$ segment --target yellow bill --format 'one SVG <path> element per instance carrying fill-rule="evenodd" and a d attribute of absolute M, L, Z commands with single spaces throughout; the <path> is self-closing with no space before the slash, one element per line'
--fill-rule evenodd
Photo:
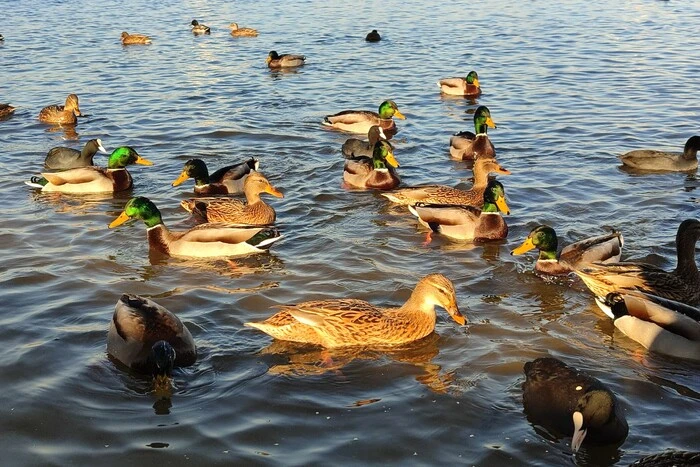
<path fill-rule="evenodd" d="M 511 252 L 512 255 L 518 255 L 523 254 L 535 248 L 535 246 L 531 238 L 529 236 L 520 246 L 513 250 Z"/>
<path fill-rule="evenodd" d="M 137 158 L 135 162 L 137 164 L 150 166 L 151 165 L 154 163 L 140 156 L 137 156 Z"/>
<path fill-rule="evenodd" d="M 279 191 L 274 187 L 272 185 L 268 185 L 267 189 L 265 191 L 270 194 L 274 196 L 279 198 L 283 198 L 284 197 L 283 193 Z"/>
<path fill-rule="evenodd" d="M 487 126 L 496 129 L 494 128 L 498 128 L 497 127 L 495 123 L 491 117 L 487 117 L 486 122 Z"/>
<path fill-rule="evenodd" d="M 125 213 L 127 212 L 122 212 L 119 216 L 108 225 L 108 228 L 113 228 L 123 224 L 124 223 L 130 219 L 130 217 Z"/>
<path fill-rule="evenodd" d="M 511 214 L 510 213 L 507 203 L 504 197 L 500 196 L 496 201 L 496 204 L 499 210 L 503 213 L 507 215 Z"/>
<path fill-rule="evenodd" d="M 389 151 L 386 156 L 385 159 L 388 164 L 392 167 L 395 168 L 399 167 L 399 164 L 395 157 L 394 158 L 393 152 Z"/>
<path fill-rule="evenodd" d="M 477 78 L 474 78 L 473 82 L 473 86 L 474 85 L 478 87 L 480 86 L 480 84 Z"/>
<path fill-rule="evenodd" d="M 406 118 L 397 108 L 394 113 L 394 117 L 405 120 Z"/>
<path fill-rule="evenodd" d="M 186 170 L 183 170 L 182 172 L 176 180 L 172 182 L 172 186 L 177 186 L 186 181 L 189 177 Z"/>

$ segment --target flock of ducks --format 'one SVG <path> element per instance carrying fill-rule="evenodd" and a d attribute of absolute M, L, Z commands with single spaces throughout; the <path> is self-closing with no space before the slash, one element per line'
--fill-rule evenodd
<path fill-rule="evenodd" d="M 577 274 L 595 296 L 596 302 L 623 333 L 653 352 L 700 361 L 700 277 L 695 260 L 695 245 L 700 235 L 700 220 L 690 219 L 680 223 L 676 239 L 678 267 L 670 272 L 645 263 L 620 262 L 624 242 L 620 231 L 585 239 L 559 250 L 555 230 L 543 224 L 534 228 L 512 254 L 518 256 L 536 248 L 540 251 L 534 269 L 543 276 Z M 343 132 L 367 135 L 368 140 L 350 138 L 342 145 L 345 184 L 354 188 L 379 190 L 391 202 L 405 207 L 430 232 L 466 242 L 504 240 L 509 229 L 501 213 L 508 214 L 504 185 L 489 175 L 510 175 L 499 163 L 487 130 L 496 126 L 486 105 L 474 109 L 474 132 L 458 132 L 451 137 L 448 150 L 452 159 L 473 161 L 474 184 L 468 191 L 441 185 L 399 187 L 398 164 L 390 138 L 398 131 L 394 119 L 406 119 L 393 100 L 381 102 L 377 111 L 348 110 L 325 116 L 322 125 Z M 191 257 L 221 257 L 263 252 L 280 238 L 274 208 L 263 201 L 262 194 L 284 197 L 259 170 L 258 160 L 252 159 L 210 173 L 202 159 L 187 160 L 173 187 L 193 178 L 195 197 L 180 203 L 200 224 L 184 232 L 170 232 L 163 223 L 159 209 L 143 196 L 132 197 L 108 227 L 112 229 L 134 218 L 144 221 L 150 248 L 165 255 Z M 435 332 L 436 306 L 444 309 L 458 325 L 466 324 L 466 317 L 460 313 L 453 283 L 440 273 L 422 277 L 406 302 L 399 307 L 383 309 L 358 299 L 317 300 L 286 306 L 265 321 L 244 323 L 275 338 L 330 348 L 350 346 L 389 347 L 409 343 Z M 630 430 L 615 395 L 600 381 L 582 373 L 553 358 L 542 358 L 524 364 L 523 405 L 530 420 L 572 437 L 571 447 L 576 452 L 583 442 L 621 445 Z M 108 333 L 107 353 L 135 371 L 153 375 L 156 390 L 167 394 L 173 367 L 193 365 L 198 355 L 193 337 L 177 316 L 149 299 L 125 293 L 117 302 Z M 81 151 L 60 147 L 51 149 L 44 160 L 47 171 L 25 183 L 44 192 L 78 193 L 115 192 L 131 189 L 133 181 L 126 166 L 153 164 L 131 147 L 121 146 L 110 152 L 106 169 L 94 165 L 93 158 L 98 152 L 108 154 L 99 138 L 88 141 Z M 633 151 L 621 156 L 622 164 L 637 169 L 653 171 L 696 171 L 700 136 L 690 137 L 681 154 L 650 150 Z M 70 94 L 63 105 L 45 106 L 38 115 L 41 122 L 57 125 L 75 125 L 81 114 L 77 95 Z M 445 78 L 436 83 L 443 94 L 476 97 L 482 93 L 477 73 L 471 71 L 463 78 Z M 303 66 L 305 56 L 270 52 L 266 61 L 270 68 Z M 123 32 L 120 41 L 125 45 L 152 43 L 148 36 Z M 257 37 L 258 31 L 231 23 L 231 36 Z M 211 28 L 193 19 L 192 34 L 210 34 Z M 8 104 L 0 104 L 0 117 L 9 117 L 15 108 Z M 379 42 L 381 38 L 375 29 L 366 36 L 367 42 Z M 245 201 L 226 196 L 244 193 Z"/>

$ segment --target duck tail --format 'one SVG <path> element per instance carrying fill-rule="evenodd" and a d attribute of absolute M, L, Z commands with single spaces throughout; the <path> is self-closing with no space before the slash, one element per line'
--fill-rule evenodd
<path fill-rule="evenodd" d="M 269 248 L 269 245 L 281 239 L 283 236 L 278 229 L 274 228 L 265 228 L 249 239 L 247 243 L 261 249 L 265 248 Z"/>
<path fill-rule="evenodd" d="M 25 181 L 24 183 L 28 186 L 32 187 L 33 188 L 42 188 L 49 183 L 47 179 L 42 177 L 32 176 L 29 181 Z"/>

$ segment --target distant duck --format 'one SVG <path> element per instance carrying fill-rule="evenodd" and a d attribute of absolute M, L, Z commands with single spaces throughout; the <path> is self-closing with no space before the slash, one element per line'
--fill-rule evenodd
<path fill-rule="evenodd" d="M 599 380 L 568 366 L 558 359 L 546 357 L 525 363 L 524 369 L 526 380 L 522 385 L 524 410 L 530 422 L 555 431 L 563 435 L 572 436 L 571 447 L 574 452 L 578 451 L 584 441 L 588 444 L 611 445 L 621 445 L 627 437 L 629 429 L 621 406 L 615 395 Z"/>
<path fill-rule="evenodd" d="M 195 182 L 194 193 L 201 195 L 228 194 L 243 193 L 245 179 L 248 174 L 259 169 L 259 163 L 257 159 L 251 158 L 246 161 L 237 164 L 224 167 L 216 171 L 210 175 L 206 165 L 202 160 L 198 158 L 187 160 L 180 175 L 176 180 L 172 182 L 172 186 L 178 186 L 189 178 L 193 178 Z"/>
<path fill-rule="evenodd" d="M 437 83 L 441 91 L 446 94 L 453 95 L 457 95 L 469 97 L 475 97 L 481 94 L 481 90 L 477 73 L 476 71 L 470 71 L 465 78 L 447 78 L 439 80 Z"/>
<path fill-rule="evenodd" d="M 361 140 L 356 138 L 350 138 L 346 140 L 341 149 L 343 154 L 346 158 L 367 157 L 371 157 L 373 152 L 375 143 L 380 140 L 387 140 L 386 136 L 381 127 L 374 125 L 368 130 L 368 141 Z"/>
<path fill-rule="evenodd" d="M 381 103 L 377 112 L 362 110 L 347 110 L 331 115 L 326 116 L 322 124 L 336 129 L 352 133 L 367 134 L 371 126 L 377 125 L 386 133 L 388 130 L 393 135 L 395 132 L 396 126 L 393 117 L 404 119 L 406 118 L 399 110 L 395 102 L 391 100 L 386 100 Z"/>
<path fill-rule="evenodd" d="M 39 120 L 44 123 L 55 124 L 73 124 L 77 123 L 77 117 L 81 115 L 78 98 L 77 94 L 71 94 L 66 98 L 65 105 L 53 105 L 45 107 L 39 112 Z"/>
<path fill-rule="evenodd" d="M 343 179 L 347 185 L 357 188 L 364 188 L 388 190 L 394 188 L 399 185 L 400 180 L 395 170 L 399 165 L 393 154 L 393 149 L 387 141 L 381 140 L 375 143 L 372 157 L 363 157 L 346 160 L 344 168 Z"/>
<path fill-rule="evenodd" d="M 203 34 L 210 34 L 210 27 L 207 26 L 203 24 L 201 24 L 195 19 L 193 19 L 191 23 L 192 28 L 192 32 L 196 35 Z"/>
<path fill-rule="evenodd" d="M 269 68 L 283 68 L 296 67 L 301 66 L 305 64 L 306 57 L 302 55 L 289 54 L 285 54 L 279 55 L 275 50 L 270 51 L 266 59 L 266 62 Z"/>
<path fill-rule="evenodd" d="M 232 22 L 229 26 L 231 30 L 230 34 L 235 37 L 255 37 L 259 35 L 257 30 L 252 28 L 245 27 L 240 29 L 236 22 Z"/>
<path fill-rule="evenodd" d="M 4 103 L 0 104 L 0 120 L 8 118 L 15 112 L 16 108 L 11 105 L 8 103 Z"/>
<path fill-rule="evenodd" d="M 4 41 L 4 37 L 1 33 L 0 36 L 0 42 Z"/>
<path fill-rule="evenodd" d="M 121 33 L 121 41 L 123 45 L 140 45 L 151 44 L 152 40 L 149 36 L 141 34 L 130 34 L 125 31 Z"/>
<path fill-rule="evenodd" d="M 536 247 L 540 251 L 535 267 L 536 271 L 549 275 L 563 275 L 572 273 L 574 265 L 598 261 L 606 263 L 619 262 L 624 241 L 620 232 L 615 231 L 611 233 L 599 236 L 587 238 L 564 247 L 558 255 L 558 239 L 554 229 L 546 225 L 539 225 L 532 230 L 520 246 L 511 251 L 511 255 L 521 255 Z"/>
<path fill-rule="evenodd" d="M 476 134 L 468 131 L 464 131 L 456 133 L 450 138 L 450 154 L 453 159 L 460 160 L 468 160 L 484 158 L 493 158 L 496 156 L 495 149 L 487 134 L 488 127 L 497 128 L 491 116 L 490 111 L 486 106 L 479 106 L 474 113 L 474 125 Z"/>
<path fill-rule="evenodd" d="M 54 147 L 48 151 L 44 164 L 46 168 L 54 170 L 62 170 L 83 167 L 94 166 L 93 157 L 98 151 L 104 154 L 111 154 L 103 147 L 100 139 L 92 139 L 86 142 L 86 143 L 81 151 L 66 147 Z"/>
<path fill-rule="evenodd" d="M 368 42 L 378 42 L 381 40 L 381 36 L 379 34 L 376 29 L 375 29 L 366 35 L 365 40 Z"/>
<path fill-rule="evenodd" d="M 170 389 L 173 368 L 193 365 L 197 358 L 197 351 L 192 335 L 177 316 L 160 305 L 146 298 L 137 295 L 123 294 L 117 303 L 109 328 L 107 342 L 107 353 L 124 365 L 139 373 L 153 375 L 156 391 L 166 391 Z"/>
<path fill-rule="evenodd" d="M 692 136 L 687 141 L 684 147 L 683 153 L 672 153 L 649 149 L 635 150 L 624 154 L 620 157 L 621 161 L 624 165 L 635 169 L 649 171 L 678 171 L 682 172 L 696 170 L 698 167 L 697 153 L 700 148 L 700 136 Z"/>

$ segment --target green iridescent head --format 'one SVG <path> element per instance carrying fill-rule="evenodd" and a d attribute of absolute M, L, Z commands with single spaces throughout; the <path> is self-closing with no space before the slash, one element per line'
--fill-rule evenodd
<path fill-rule="evenodd" d="M 476 134 L 487 133 L 487 127 L 496 128 L 496 125 L 492 119 L 489 109 L 485 106 L 479 106 L 476 110 L 474 114 L 474 122 L 475 130 Z"/>
<path fill-rule="evenodd" d="M 190 178 L 194 178 L 196 186 L 200 186 L 210 184 L 209 173 L 206 164 L 200 159 L 191 159 L 186 162 L 182 171 L 178 178 L 172 182 L 172 186 L 177 186 Z"/>
<path fill-rule="evenodd" d="M 540 252 L 539 259 L 556 259 L 556 253 L 558 245 L 558 240 L 554 229 L 546 225 L 539 225 L 531 231 L 522 244 L 511 252 L 512 255 L 519 255 L 531 250 L 534 248 L 538 248 Z"/>
<path fill-rule="evenodd" d="M 484 204 L 482 210 L 484 212 L 496 212 L 500 211 L 505 214 L 509 214 L 510 212 L 505 199 L 505 191 L 502 184 L 494 179 L 490 179 L 488 183 L 487 187 L 484 193 Z"/>
<path fill-rule="evenodd" d="M 465 79 L 466 79 L 467 84 L 474 85 L 478 87 L 479 83 L 478 76 L 476 71 L 470 71 L 467 75 Z"/>
<path fill-rule="evenodd" d="M 379 140 L 374 145 L 372 161 L 375 169 L 387 169 L 387 165 L 394 168 L 399 167 L 399 163 L 395 158 L 393 154 L 393 149 L 390 143 L 384 140 Z"/>
<path fill-rule="evenodd" d="M 391 100 L 387 100 L 380 104 L 378 114 L 381 119 L 390 119 L 394 117 L 401 119 L 407 118 L 399 111 L 397 106 L 395 102 Z"/>
<path fill-rule="evenodd" d="M 154 164 L 152 162 L 141 157 L 132 147 L 123 146 L 115 149 L 111 154 L 108 161 L 108 168 L 115 169 L 123 168 L 131 164 L 152 165 Z"/>
<path fill-rule="evenodd" d="M 133 197 L 126 204 L 123 211 L 120 216 L 109 224 L 109 228 L 113 228 L 118 226 L 131 219 L 139 219 L 143 220 L 147 227 L 150 228 L 162 223 L 162 219 L 161 214 L 157 207 L 148 198 L 142 197 Z"/>

